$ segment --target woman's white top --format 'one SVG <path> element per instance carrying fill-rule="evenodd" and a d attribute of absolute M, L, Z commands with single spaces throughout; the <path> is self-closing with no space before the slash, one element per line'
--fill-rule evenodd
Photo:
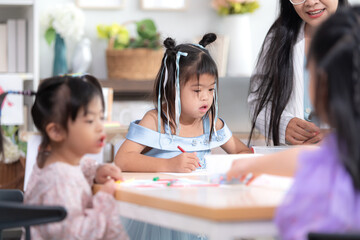
<path fill-rule="evenodd" d="M 303 23 L 300 29 L 293 51 L 293 70 L 294 74 L 293 85 L 293 89 L 288 103 L 283 112 L 281 116 L 279 130 L 279 140 L 280 144 L 284 145 L 286 144 L 285 137 L 285 132 L 288 124 L 291 119 L 295 117 L 302 119 L 304 119 L 304 65 L 305 43 L 304 30 L 305 24 Z M 271 104 L 269 103 L 266 107 L 262 109 L 257 118 L 255 126 L 260 132 L 262 134 L 268 138 L 267 134 L 269 127 L 270 118 L 271 110 Z M 248 100 L 251 116 L 255 115 L 255 109 L 258 97 L 256 93 L 249 93 Z M 255 70 L 253 75 L 261 72 L 263 63 L 262 62 L 263 60 L 261 55 L 260 57 L 259 64 Z M 251 92 L 252 92 L 258 88 L 258 83 L 252 82 L 250 88 Z M 269 46 L 265 42 L 265 47 Z M 290 82 L 293 79 L 289 79 Z M 268 39 L 264 41 L 268 41 L 269 37 Z"/>

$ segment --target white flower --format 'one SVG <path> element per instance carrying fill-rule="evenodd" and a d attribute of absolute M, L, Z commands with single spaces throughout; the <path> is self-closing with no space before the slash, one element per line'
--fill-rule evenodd
<path fill-rule="evenodd" d="M 83 12 L 72 3 L 62 5 L 58 5 L 50 9 L 47 13 L 42 16 L 41 21 L 41 25 L 47 29 L 52 26 L 58 34 L 62 37 L 67 39 L 80 40 L 84 33 L 85 18 Z"/>
<path fill-rule="evenodd" d="M 20 150 L 17 145 L 16 145 L 11 141 L 9 137 L 5 136 L 3 138 L 3 142 L 4 154 L 5 158 L 1 161 L 0 159 L 0 162 L 3 162 L 7 164 L 15 162 L 19 160 L 22 155 L 21 151 Z"/>

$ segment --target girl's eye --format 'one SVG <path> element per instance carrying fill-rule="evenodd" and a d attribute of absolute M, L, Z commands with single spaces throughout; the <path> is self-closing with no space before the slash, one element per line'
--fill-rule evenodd
<path fill-rule="evenodd" d="M 106 119 L 104 118 L 106 117 L 102 116 L 99 118 L 103 121 Z"/>
<path fill-rule="evenodd" d="M 211 92 L 214 91 L 214 88 L 208 90 Z"/>
<path fill-rule="evenodd" d="M 92 124 L 94 121 L 92 120 L 86 120 L 86 123 Z"/>
<path fill-rule="evenodd" d="M 198 93 L 202 90 L 194 90 L 194 92 Z"/>

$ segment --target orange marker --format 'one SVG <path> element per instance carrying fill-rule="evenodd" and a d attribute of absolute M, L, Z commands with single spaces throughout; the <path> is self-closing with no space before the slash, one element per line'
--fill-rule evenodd
<path fill-rule="evenodd" d="M 182 148 L 179 146 L 176 147 L 182 152 L 185 153 L 186 151 Z M 198 163 L 199 165 L 199 167 L 201 167 L 200 163 Z"/>

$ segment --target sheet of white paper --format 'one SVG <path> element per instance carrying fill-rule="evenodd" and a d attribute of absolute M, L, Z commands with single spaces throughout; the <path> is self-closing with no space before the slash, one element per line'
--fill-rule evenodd
<path fill-rule="evenodd" d="M 8 94 L 4 100 L 1 109 L 1 124 L 6 125 L 21 125 L 24 123 L 23 108 L 24 103 L 23 99 L 23 95 L 15 94 Z M 0 77 L 0 94 L 6 91 L 12 90 L 15 91 L 23 91 L 23 80 L 18 76 L 12 76 L 4 75 Z"/>
<path fill-rule="evenodd" d="M 190 173 L 177 173 L 169 172 L 163 174 L 166 174 L 176 176 L 203 176 L 207 175 L 207 170 L 205 169 L 198 169 Z"/>
<path fill-rule="evenodd" d="M 251 182 L 249 185 L 252 186 L 268 188 L 285 191 L 289 189 L 293 183 L 293 178 L 288 177 L 280 176 L 265 174 L 261 174 L 253 180 Z"/>
<path fill-rule="evenodd" d="M 270 154 L 275 153 L 280 151 L 284 151 L 295 147 L 293 146 L 252 146 L 254 153 L 259 154 Z"/>
<path fill-rule="evenodd" d="M 24 187 L 24 191 L 26 191 L 27 184 L 29 180 L 33 167 L 36 162 L 36 158 L 38 153 L 38 148 L 41 142 L 41 136 L 39 135 L 30 135 L 27 142 L 27 147 L 26 164 L 25 168 Z"/>
<path fill-rule="evenodd" d="M 232 164 L 232 162 L 236 159 L 247 158 L 251 158 L 255 157 L 262 156 L 262 154 L 221 154 L 215 155 L 217 154 L 213 154 L 211 155 L 207 155 L 205 156 L 207 171 L 208 175 L 219 174 L 225 174 L 230 168 Z"/>

